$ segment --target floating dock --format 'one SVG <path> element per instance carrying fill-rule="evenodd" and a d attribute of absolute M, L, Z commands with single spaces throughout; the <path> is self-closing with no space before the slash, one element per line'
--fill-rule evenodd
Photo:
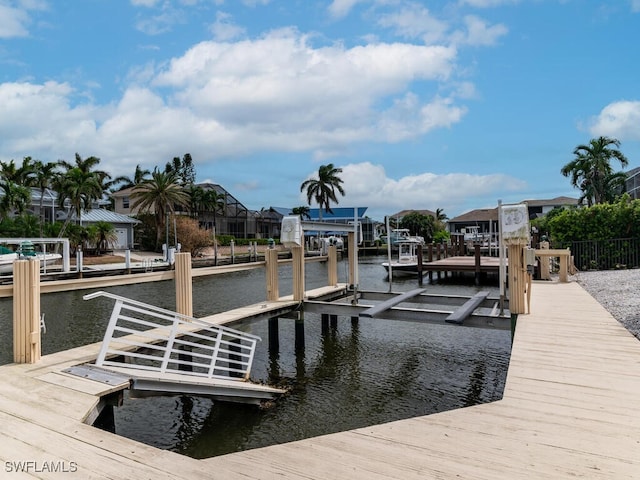
<path fill-rule="evenodd" d="M 442 478 L 509 479 L 553 478 L 634 479 L 640 471 L 640 423 L 634 414 L 640 406 L 640 343 L 576 283 L 534 282 L 531 315 L 519 315 L 503 399 L 496 402 L 279 445 L 200 460 L 165 451 L 91 427 L 92 416 L 104 396 L 121 387 L 63 373 L 66 368 L 96 360 L 100 343 L 44 356 L 38 363 L 0 366 L 0 403 L 1 467 L 6 477 L 58 479 L 75 472 L 78 478 L 111 479 L 186 479 L 241 478 L 250 479 L 297 478 L 314 479 L 341 478 L 369 480 Z M 242 316 L 240 312 L 227 312 L 227 317 L 214 316 L 219 323 Z"/>

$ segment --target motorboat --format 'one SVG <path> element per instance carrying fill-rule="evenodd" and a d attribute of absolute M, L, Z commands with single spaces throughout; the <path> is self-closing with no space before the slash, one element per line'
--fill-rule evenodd
<path fill-rule="evenodd" d="M 398 243 L 398 254 L 396 259 L 389 262 L 382 262 L 382 266 L 389 272 L 389 264 L 393 273 L 418 274 L 418 247 L 422 245 L 419 241 L 406 241 Z"/>
<path fill-rule="evenodd" d="M 407 242 L 419 244 L 424 245 L 425 243 L 424 238 L 420 236 L 411 236 L 409 229 L 404 228 L 392 229 L 390 235 L 383 235 L 379 237 L 383 243 L 388 243 L 389 240 L 392 246 L 397 246 L 401 243 Z"/>
<path fill-rule="evenodd" d="M 55 253 L 45 253 L 35 251 L 31 242 L 23 242 L 17 251 L 12 251 L 5 247 L 0 247 L 0 274 L 13 273 L 13 262 L 20 259 L 28 259 L 33 258 L 39 260 L 41 269 L 46 265 L 50 265 L 62 259 L 62 255 Z"/>

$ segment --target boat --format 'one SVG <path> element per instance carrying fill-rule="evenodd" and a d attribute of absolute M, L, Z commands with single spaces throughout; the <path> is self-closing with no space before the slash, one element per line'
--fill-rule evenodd
<path fill-rule="evenodd" d="M 382 266 L 389 272 L 389 265 L 391 265 L 392 273 L 418 274 L 418 247 L 422 244 L 418 241 L 406 241 L 398 243 L 398 254 L 397 259 L 390 261 L 382 262 Z"/>
<path fill-rule="evenodd" d="M 41 268 L 54 263 L 62 259 L 62 254 L 52 253 L 35 252 L 32 242 L 23 242 L 17 251 L 12 251 L 5 247 L 0 246 L 0 274 L 12 273 L 14 260 L 34 258 L 39 259 Z"/>
<path fill-rule="evenodd" d="M 401 243 L 410 242 L 423 245 L 425 244 L 423 237 L 419 236 L 411 236 L 409 229 L 404 228 L 392 229 L 389 236 L 385 235 L 381 235 L 380 238 L 383 243 L 388 243 L 388 238 L 390 241 L 392 246 L 397 246 Z"/>

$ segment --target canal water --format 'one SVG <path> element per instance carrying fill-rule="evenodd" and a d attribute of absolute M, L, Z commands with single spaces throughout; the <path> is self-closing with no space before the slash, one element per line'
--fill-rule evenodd
<path fill-rule="evenodd" d="M 114 409 L 116 433 L 155 446 L 199 458 L 203 458 L 281 443 L 498 400 L 502 397 L 510 353 L 510 332 L 376 319 L 361 319 L 353 325 L 350 318 L 339 318 L 336 327 L 322 334 L 319 315 L 305 314 L 305 348 L 296 350 L 294 339 L 294 320 L 280 318 L 280 347 L 278 352 L 268 352 L 267 320 L 243 325 L 242 330 L 261 336 L 251 376 L 255 380 L 287 386 L 291 391 L 268 408 L 218 403 L 202 397 L 187 396 L 132 398 L 125 394 L 124 406 Z M 113 300 L 101 298 L 85 301 L 81 298 L 92 289 L 43 295 L 41 299 L 47 330 L 43 337 L 43 355 L 101 340 L 113 305 Z M 202 316 L 262 301 L 266 298 L 264 269 L 195 278 L 193 282 L 194 317 Z M 173 281 L 104 289 L 112 293 L 169 309 L 175 309 L 175 291 Z M 361 258 L 359 273 L 360 289 L 388 291 L 389 284 L 381 264 L 383 257 Z M 432 293 L 471 295 L 480 290 L 498 294 L 496 283 L 475 288 L 472 276 L 461 279 L 448 279 L 425 287 Z M 11 299 L 1 299 L 0 307 L 0 365 L 12 362 Z M 307 290 L 326 284 L 326 264 L 310 263 L 304 268 Z M 291 294 L 292 275 L 291 267 L 281 266 L 280 271 L 280 294 Z M 416 279 L 394 279 L 393 292 L 400 292 L 417 288 Z M 344 260 L 339 265 L 339 282 L 346 282 L 348 267 Z"/>

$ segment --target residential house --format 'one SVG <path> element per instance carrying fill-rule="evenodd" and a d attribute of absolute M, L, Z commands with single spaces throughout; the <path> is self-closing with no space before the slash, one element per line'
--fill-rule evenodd
<path fill-rule="evenodd" d="M 626 192 L 630 195 L 632 199 L 640 199 L 640 167 L 636 167 L 628 172 L 625 186 Z"/>

